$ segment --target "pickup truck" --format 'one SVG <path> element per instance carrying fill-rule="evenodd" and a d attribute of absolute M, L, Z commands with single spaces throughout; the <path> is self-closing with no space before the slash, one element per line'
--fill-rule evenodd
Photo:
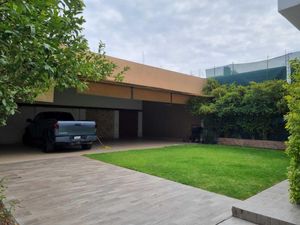
<path fill-rule="evenodd" d="M 26 119 L 29 124 L 25 129 L 25 132 L 23 136 L 23 143 L 26 145 L 38 144 L 42 146 L 45 152 L 50 152 L 55 149 L 56 146 L 81 146 L 82 149 L 91 149 L 93 142 L 97 140 L 96 131 L 96 121 L 75 121 L 73 115 L 67 112 L 41 112 L 36 115 L 34 119 Z"/>

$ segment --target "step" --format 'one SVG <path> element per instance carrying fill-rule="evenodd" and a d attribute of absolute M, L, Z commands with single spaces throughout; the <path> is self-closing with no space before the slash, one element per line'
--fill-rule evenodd
<path fill-rule="evenodd" d="M 300 225 L 300 205 L 294 205 L 289 202 L 288 193 L 288 181 L 284 181 L 250 198 L 242 202 L 238 203 L 232 207 L 232 213 L 234 217 L 242 219 L 256 224 L 263 225 Z"/>
<path fill-rule="evenodd" d="M 241 219 L 233 217 L 230 218 L 216 225 L 255 225 L 255 224 Z"/>

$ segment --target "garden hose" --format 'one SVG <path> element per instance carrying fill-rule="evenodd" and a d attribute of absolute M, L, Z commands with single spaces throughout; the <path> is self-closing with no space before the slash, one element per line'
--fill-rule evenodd
<path fill-rule="evenodd" d="M 109 146 L 104 145 L 98 136 L 97 135 L 97 139 L 100 144 L 100 145 L 104 147 L 104 149 L 111 149 L 111 147 Z"/>

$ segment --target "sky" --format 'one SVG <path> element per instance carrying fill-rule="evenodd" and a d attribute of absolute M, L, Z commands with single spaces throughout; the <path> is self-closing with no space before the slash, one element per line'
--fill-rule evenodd
<path fill-rule="evenodd" d="M 253 0 L 249 1 L 229 0 L 109 0 L 84 0 L 86 7 L 84 11 L 84 17 L 86 21 L 83 32 L 92 51 L 97 51 L 100 40 L 106 44 L 105 50 L 107 55 L 170 70 L 197 76 L 205 77 L 205 69 L 233 63 L 241 63 L 257 61 L 282 55 L 286 52 L 300 51 L 300 32 L 277 11 L 277 0 Z"/>

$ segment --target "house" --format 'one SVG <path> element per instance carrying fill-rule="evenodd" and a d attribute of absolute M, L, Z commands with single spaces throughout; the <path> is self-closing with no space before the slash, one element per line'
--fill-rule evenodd
<path fill-rule="evenodd" d="M 117 82 L 110 80 L 89 84 L 89 89 L 82 93 L 74 89 L 69 89 L 62 92 L 55 90 L 50 91 L 39 97 L 34 104 L 19 104 L 19 112 L 9 118 L 7 126 L 0 128 L 0 144 L 7 144 L 20 143 L 26 126 L 26 119 L 34 117 L 38 112 L 47 111 L 60 111 L 71 112 L 76 120 L 94 120 L 98 123 L 97 131 L 100 136 L 107 139 L 132 138 L 164 138 L 180 140 L 187 139 L 190 134 L 192 125 L 200 125 L 200 119 L 196 117 L 192 116 L 186 104 L 189 98 L 196 96 L 200 96 L 202 88 L 205 84 L 205 79 L 141 64 L 112 57 L 107 57 L 122 68 L 128 65 L 131 69 L 125 73 L 123 82 Z"/>
<path fill-rule="evenodd" d="M 102 82 L 90 83 L 88 90 L 83 93 L 73 89 L 66 90 L 62 92 L 55 90 L 50 91 L 39 97 L 34 104 L 19 103 L 19 112 L 9 118 L 7 126 L 0 128 L 0 144 L 8 144 L 21 142 L 27 118 L 33 118 L 38 112 L 45 111 L 62 111 L 71 112 L 76 119 L 89 120 L 96 120 L 98 125 L 98 134 L 105 138 L 117 139 L 122 138 L 167 138 L 180 140 L 187 139 L 190 134 L 191 126 L 201 124 L 200 118 L 192 116 L 186 103 L 190 97 L 202 95 L 201 91 L 206 82 L 206 79 L 153 67 L 120 59 L 108 57 L 120 67 L 129 66 L 130 70 L 125 75 L 124 81 L 119 83 L 111 80 L 107 80 Z M 237 78 L 236 74 L 243 74 L 239 77 L 243 78 L 258 72 L 263 73 L 269 80 L 270 69 L 278 72 L 278 79 L 284 79 L 289 71 L 286 66 L 287 58 L 288 57 L 284 56 L 281 64 L 272 64 L 270 60 L 256 63 L 257 67 L 248 69 L 244 69 L 251 65 L 230 65 L 218 68 L 214 68 L 207 71 L 208 77 L 219 77 L 222 79 Z M 300 30 L 300 0 L 279 0 L 278 3 L 279 12 Z M 258 66 L 263 64 L 263 68 Z"/>

